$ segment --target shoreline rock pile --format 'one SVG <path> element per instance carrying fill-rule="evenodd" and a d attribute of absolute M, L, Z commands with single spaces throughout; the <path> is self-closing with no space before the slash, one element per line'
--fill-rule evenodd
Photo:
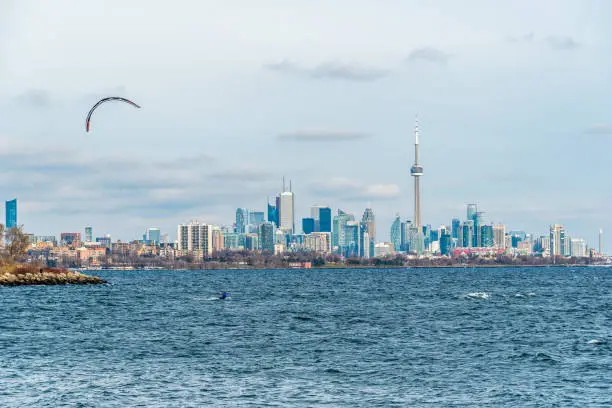
<path fill-rule="evenodd" d="M 99 284 L 108 283 L 105 280 L 96 276 L 90 276 L 77 272 L 61 268 L 57 268 L 39 267 L 31 265 L 21 266 L 23 265 L 12 265 L 10 266 L 0 267 L 0 286 L 38 285 L 55 285 L 78 284 Z"/>

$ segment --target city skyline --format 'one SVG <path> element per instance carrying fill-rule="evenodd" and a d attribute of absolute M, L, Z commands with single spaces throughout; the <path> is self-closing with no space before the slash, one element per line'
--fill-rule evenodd
<path fill-rule="evenodd" d="M 412 217 L 412 183 L 407 174 L 413 148 L 406 143 L 414 114 L 418 112 L 424 136 L 421 157 L 428 170 L 421 193 L 423 223 L 438 225 L 462 214 L 464 205 L 476 201 L 496 219 L 519 230 L 546 232 L 548 224 L 561 223 L 596 247 L 598 229 L 611 230 L 605 154 L 612 143 L 609 111 L 610 29 L 604 21 L 592 18 L 592 3 L 555 2 L 499 4 L 475 2 L 475 8 L 452 2 L 373 4 L 367 2 L 321 5 L 299 1 L 290 5 L 265 1 L 244 20 L 245 2 L 217 6 L 209 13 L 196 1 L 184 10 L 169 10 L 156 4 L 136 3 L 115 8 L 106 3 L 80 8 L 37 2 L 3 2 L 0 6 L 0 39 L 3 61 L 0 65 L 0 166 L 5 177 L 0 180 L 0 190 L 5 199 L 19 198 L 19 222 L 41 234 L 56 234 L 93 225 L 96 231 L 126 240 L 139 238 L 146 226 L 155 225 L 165 231 L 174 231 L 177 223 L 199 218 L 218 225 L 234 218 L 235 206 L 264 210 L 265 197 L 276 192 L 280 175 L 291 175 L 296 191 L 296 227 L 314 202 L 321 202 L 359 214 L 371 203 L 379 226 L 390 226 L 397 211 L 405 218 Z M 93 132 L 83 133 L 83 116 L 96 98 L 116 93 L 133 97 L 143 105 L 137 114 L 110 105 L 99 111 Z M 132 21 L 127 16 L 147 6 L 147 20 Z M 601 16 L 609 12 L 612 5 L 596 3 Z M 387 240 L 388 228 L 381 227 L 378 240 Z M 312 26 L 321 27 L 320 35 L 312 36 Z M 83 59 L 83 49 L 97 50 Z M 285 21 L 281 36 L 276 22 Z M 108 32 L 107 25 L 125 28 Z M 234 23 L 219 27 L 220 20 Z"/>

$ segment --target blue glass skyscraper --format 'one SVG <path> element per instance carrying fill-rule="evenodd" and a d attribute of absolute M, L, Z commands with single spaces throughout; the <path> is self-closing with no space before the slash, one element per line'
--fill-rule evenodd
<path fill-rule="evenodd" d="M 248 221 L 248 212 L 246 209 L 242 208 L 238 208 L 236 211 L 236 223 L 235 232 L 240 233 L 244 233 L 246 232 L 246 228 Z"/>
<path fill-rule="evenodd" d="M 267 212 L 268 222 L 272 223 L 276 226 L 278 226 L 278 209 L 276 205 L 273 205 L 268 202 L 268 208 Z"/>
<path fill-rule="evenodd" d="M 319 232 L 327 232 L 332 233 L 332 212 L 331 208 L 327 207 L 323 207 L 319 209 Z"/>
<path fill-rule="evenodd" d="M 314 218 L 303 218 L 302 221 L 302 229 L 304 234 L 310 234 L 315 231 L 315 222 Z"/>
<path fill-rule="evenodd" d="M 6 221 L 5 225 L 7 229 L 17 227 L 17 199 L 12 199 L 14 200 L 6 201 Z"/>

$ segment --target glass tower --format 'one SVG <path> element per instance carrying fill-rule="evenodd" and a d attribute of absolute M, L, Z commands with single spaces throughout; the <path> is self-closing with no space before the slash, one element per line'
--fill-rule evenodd
<path fill-rule="evenodd" d="M 6 224 L 5 222 L 6 229 L 14 228 L 17 227 L 17 199 L 12 199 L 14 200 L 6 201 Z"/>

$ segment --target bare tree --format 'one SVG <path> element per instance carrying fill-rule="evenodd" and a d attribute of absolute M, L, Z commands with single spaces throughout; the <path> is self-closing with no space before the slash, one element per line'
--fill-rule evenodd
<path fill-rule="evenodd" d="M 30 245 L 29 237 L 24 233 L 22 227 L 14 227 L 7 230 L 3 224 L 0 224 L 0 239 L 5 243 L 0 254 L 2 261 L 9 262 L 20 261 L 24 259 L 27 250 Z"/>

